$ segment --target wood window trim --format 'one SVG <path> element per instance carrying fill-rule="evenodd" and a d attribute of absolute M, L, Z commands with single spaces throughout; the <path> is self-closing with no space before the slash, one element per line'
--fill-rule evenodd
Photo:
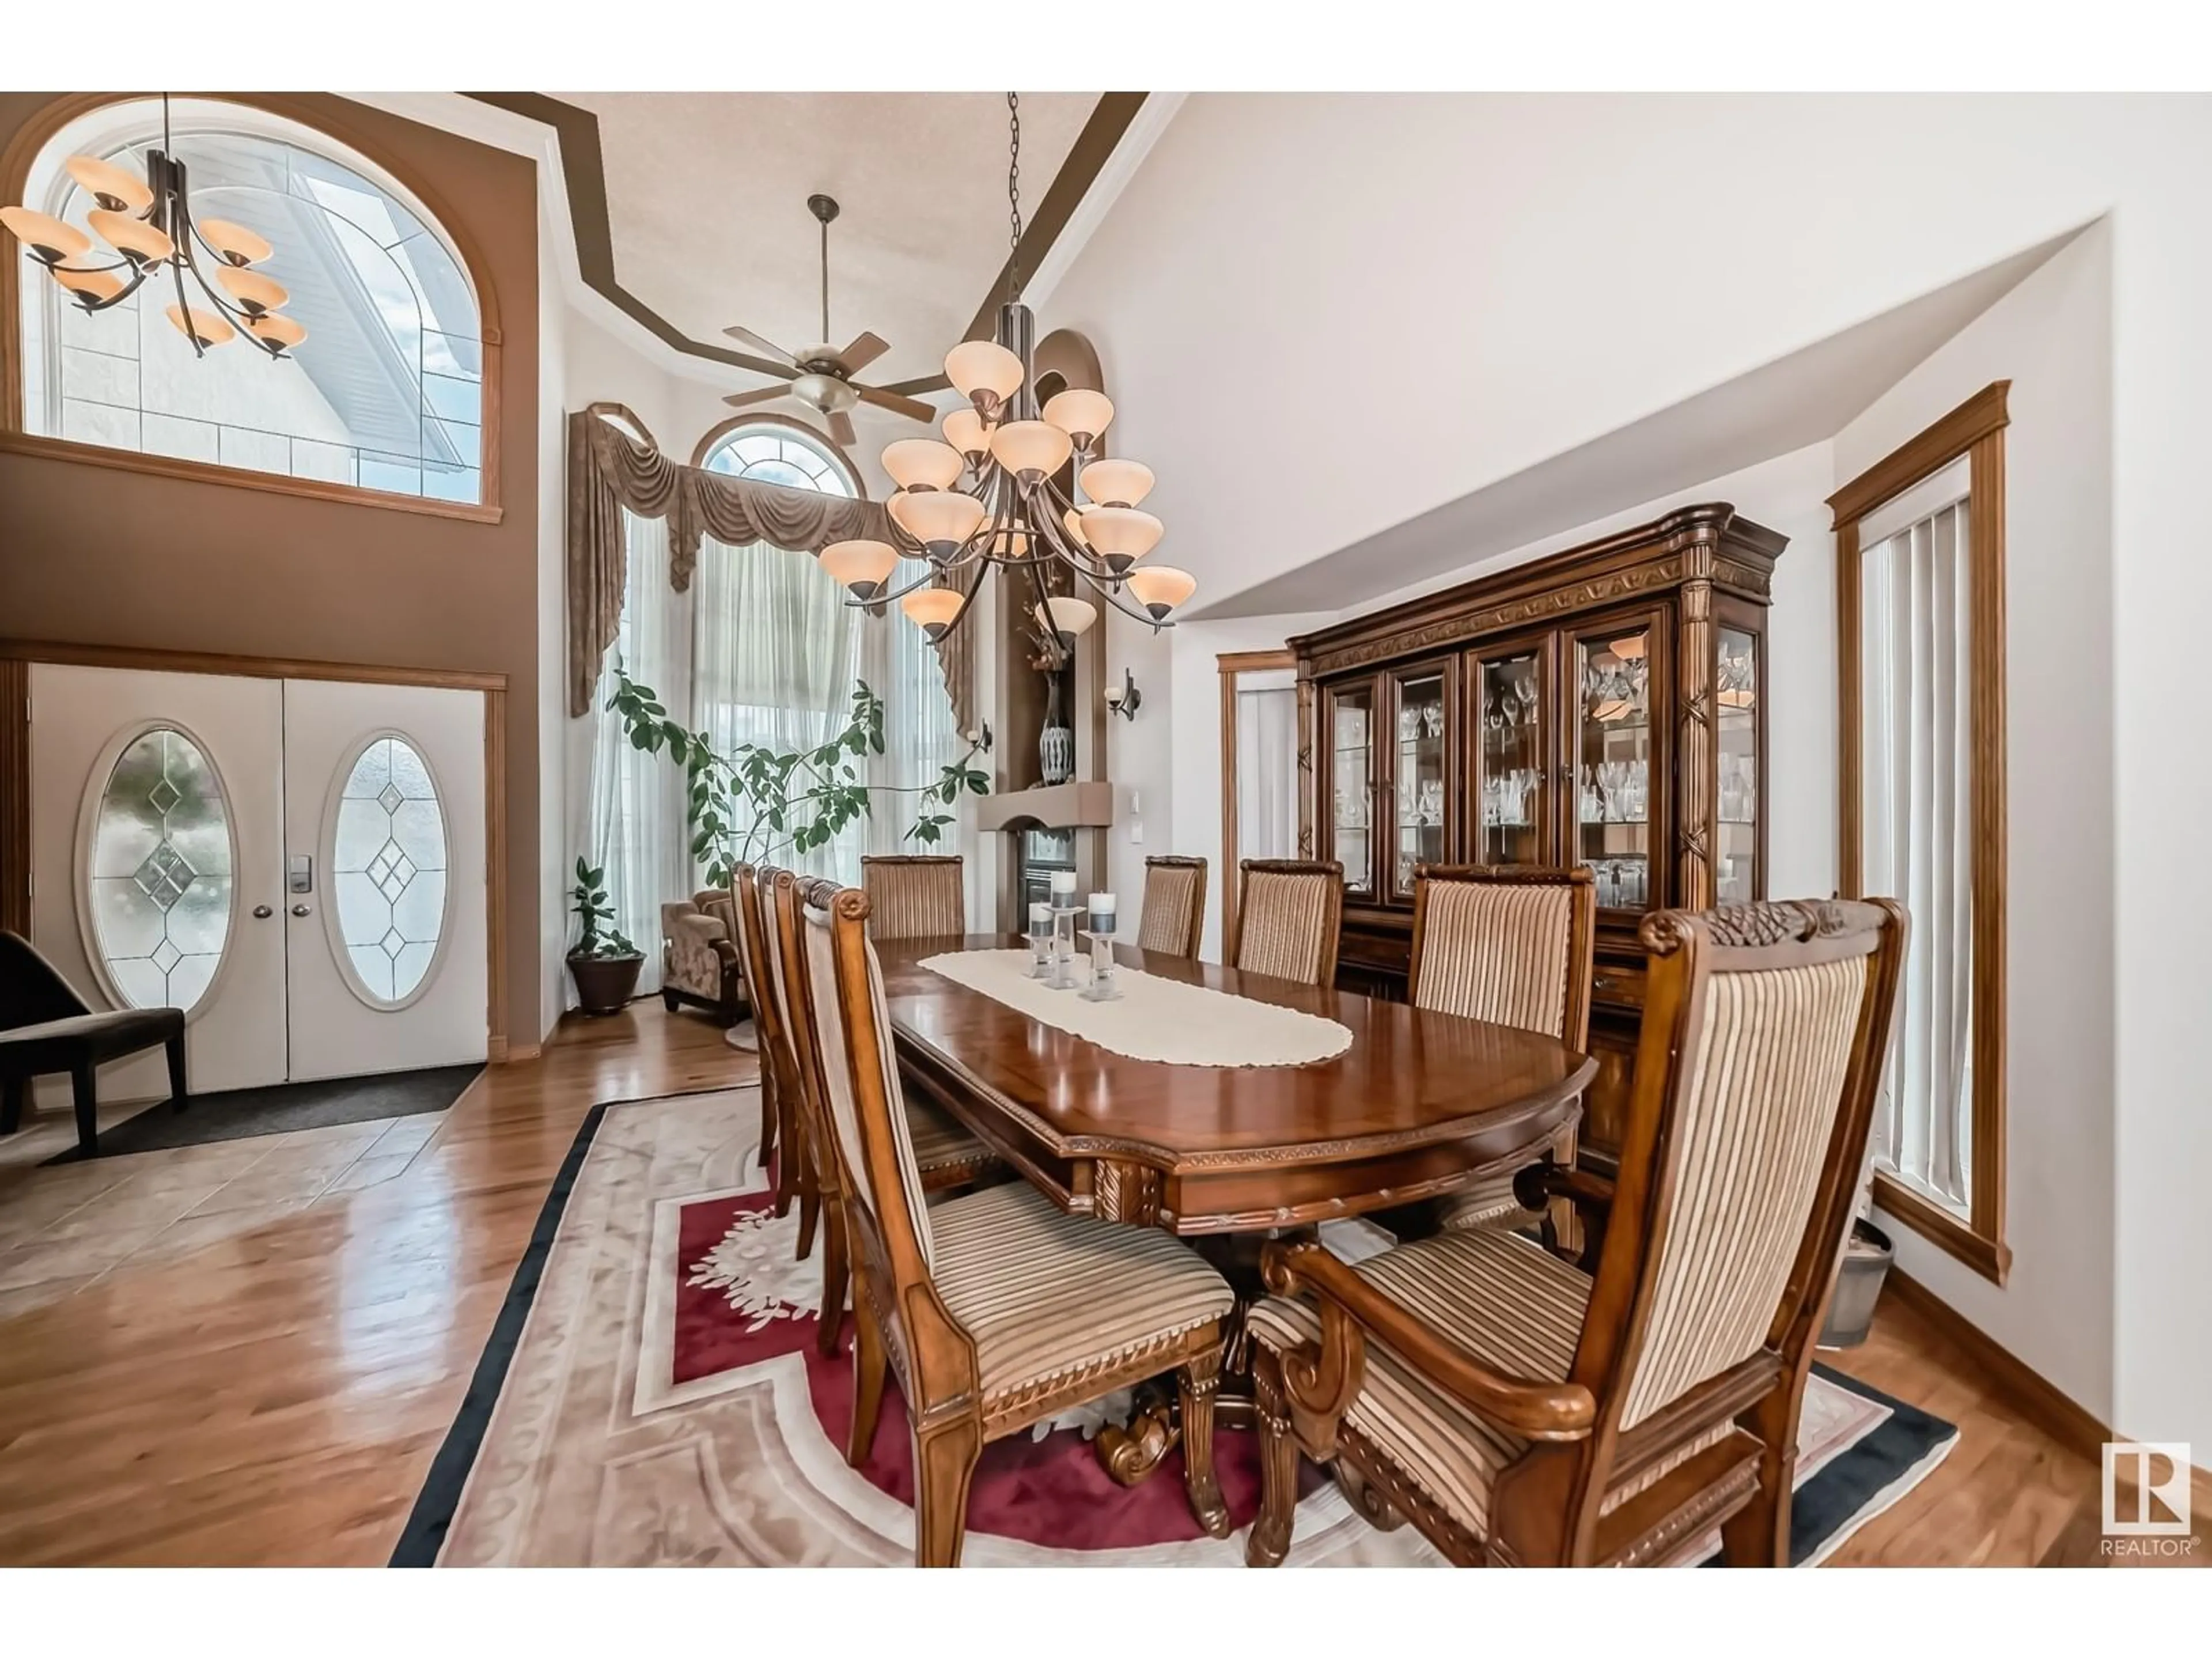
<path fill-rule="evenodd" d="M 1882 1170 L 1874 1176 L 1875 1203 L 1892 1217 L 1992 1283 L 2004 1285 L 2012 1257 L 2005 1238 L 2007 775 L 2005 721 L 2004 433 L 2009 380 L 1992 382 L 1830 495 L 1836 540 L 1838 698 L 1839 894 L 1863 896 L 1863 788 L 1860 524 L 1869 513 L 1962 456 L 1969 459 L 1971 822 L 1973 844 L 1972 941 L 1972 1094 L 1970 1215 L 1962 1218 Z"/>
<path fill-rule="evenodd" d="M 0 261 L 0 452 L 283 495 L 335 501 L 483 524 L 501 523 L 501 428 L 502 337 L 500 307 L 486 260 L 467 228 L 416 172 L 379 143 L 328 117 L 319 105 L 298 95 L 222 93 L 216 100 L 272 112 L 350 149 L 401 183 L 426 210 L 452 245 L 474 289 L 483 362 L 479 441 L 480 501 L 453 502 L 80 442 L 24 431 L 25 375 L 20 323 L 22 261 L 12 256 Z M 106 105 L 137 100 L 143 94 L 95 93 L 54 97 L 27 120 L 0 153 L 0 200 L 22 202 L 33 162 L 55 135 L 71 122 Z"/>
<path fill-rule="evenodd" d="M 1297 653 L 1287 648 L 1219 653 L 1217 659 L 1220 680 L 1220 715 L 1222 778 L 1221 909 L 1224 947 L 1236 931 L 1238 909 L 1237 851 L 1237 680 L 1243 672 L 1291 670 L 1297 666 Z"/>

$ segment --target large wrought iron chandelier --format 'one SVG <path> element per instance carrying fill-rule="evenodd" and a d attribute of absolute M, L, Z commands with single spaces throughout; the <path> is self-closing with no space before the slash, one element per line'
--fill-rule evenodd
<path fill-rule="evenodd" d="M 163 145 L 148 151 L 146 179 L 106 161 L 80 155 L 65 161 L 67 172 L 98 204 L 86 216 L 91 231 L 117 252 L 112 263 L 97 263 L 92 235 L 59 218 L 19 205 L 0 208 L 0 222 L 84 311 L 95 313 L 122 304 L 166 268 L 173 280 L 177 301 L 166 308 L 167 319 L 191 342 L 197 357 L 242 333 L 271 357 L 282 357 L 307 337 L 305 326 L 279 311 L 290 297 L 283 285 L 252 267 L 273 255 L 269 241 L 244 227 L 218 218 L 195 222 L 189 206 L 187 167 L 171 154 L 168 95 L 162 94 Z M 198 304 L 185 285 L 187 275 L 212 310 Z M 202 255 L 213 264 L 213 285 L 201 266 Z"/>
<path fill-rule="evenodd" d="M 1031 606 L 1048 648 L 1060 653 L 1098 618 L 1098 608 L 1084 592 L 1158 631 L 1196 590 L 1195 579 L 1182 570 L 1145 562 L 1164 535 L 1161 520 L 1140 507 L 1155 483 L 1152 470 L 1133 459 L 1103 457 L 1098 444 L 1115 415 L 1111 401 L 1094 389 L 1066 388 L 1036 406 L 1034 314 L 1022 301 L 1018 258 L 1009 260 L 1009 299 L 1000 306 L 996 341 L 963 341 L 945 358 L 946 379 L 969 404 L 945 416 L 939 439 L 901 439 L 884 449 L 882 465 L 899 488 L 886 503 L 895 541 L 846 540 L 823 548 L 820 562 L 852 594 L 848 602 L 880 615 L 892 601 L 934 641 L 958 628 L 970 612 L 985 576 L 994 567 L 1006 572 L 1016 602 Z M 1022 228 L 1018 190 L 1020 129 L 1018 94 L 1010 93 L 1009 215 L 1017 255 Z M 902 557 L 925 559 L 928 568 L 905 586 L 890 586 Z M 1073 459 L 1075 492 L 1065 493 L 1055 478 Z"/>

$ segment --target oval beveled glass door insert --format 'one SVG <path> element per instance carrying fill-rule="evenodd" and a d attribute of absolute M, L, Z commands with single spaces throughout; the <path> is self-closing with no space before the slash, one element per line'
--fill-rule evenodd
<path fill-rule="evenodd" d="M 155 727 L 139 735 L 118 757 L 98 802 L 88 853 L 88 884 L 96 944 L 111 988 L 130 1007 L 179 1007 L 189 1012 L 204 997 L 221 964 L 231 928 L 235 850 L 228 804 L 212 763 L 194 740 L 173 727 Z"/>
<path fill-rule="evenodd" d="M 361 751 L 349 771 L 337 808 L 332 872 L 344 964 L 357 989 L 374 1005 L 389 1006 L 405 1002 L 420 988 L 434 963 L 445 926 L 447 898 L 446 836 L 441 805 L 428 768 L 416 749 L 402 737 L 388 735 L 374 739 Z"/>

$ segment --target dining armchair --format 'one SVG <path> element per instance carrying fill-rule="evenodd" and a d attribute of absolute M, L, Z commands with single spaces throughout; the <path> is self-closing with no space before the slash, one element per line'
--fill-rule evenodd
<path fill-rule="evenodd" d="M 960 935 L 967 933 L 963 860 L 959 855 L 868 855 L 861 859 L 861 889 L 872 900 L 872 936 L 884 939 L 942 935 Z"/>
<path fill-rule="evenodd" d="M 753 1010 L 762 1097 L 758 1158 L 763 1167 L 774 1172 L 776 1215 L 787 1215 L 794 1200 L 801 1202 L 801 1259 L 811 1251 L 818 1205 L 808 1177 L 806 1154 L 799 1139 L 800 1127 L 795 1121 L 800 1086 L 791 1038 L 787 998 L 775 975 L 775 945 L 764 887 L 771 888 L 777 872 L 772 866 L 738 866 L 732 876 L 731 897 L 741 971 L 753 992 Z"/>
<path fill-rule="evenodd" d="M 1198 857 L 1166 855 L 1146 857 L 1143 903 L 1137 945 L 1140 949 L 1188 958 L 1196 957 L 1201 936 L 1207 873 L 1206 860 Z"/>
<path fill-rule="evenodd" d="M 1272 1291 L 1250 1314 L 1262 1455 L 1263 1505 L 1247 1546 L 1252 1565 L 1278 1564 L 1290 1544 L 1298 1454 L 1351 1467 L 1376 1513 L 1395 1510 L 1453 1561 L 1467 1565 L 1661 1565 L 1687 1558 L 1717 1526 L 1730 1565 L 1786 1565 L 1797 1426 L 1812 1351 L 1848 1229 L 1897 996 L 1908 927 L 1901 908 L 1881 901 L 1766 903 L 1648 916 L 1640 932 L 1650 961 L 1647 997 L 1618 1183 L 1546 1164 L 1523 1172 L 1519 1185 L 1532 1206 L 1558 1194 L 1611 1214 L 1591 1276 L 1515 1234 L 1482 1228 L 1443 1232 L 1349 1265 L 1317 1243 L 1270 1244 L 1262 1267 Z"/>
<path fill-rule="evenodd" d="M 1594 876 L 1587 866 L 1567 868 L 1527 866 L 1421 866 L 1416 877 L 1408 988 L 1410 1002 L 1419 1008 L 1537 1031 L 1580 1050 L 1586 1048 L 1593 979 L 1596 908 Z M 1479 1178 L 1473 1186 L 1439 1202 L 1437 1219 L 1446 1227 L 1524 1224 L 1537 1220 L 1514 1196 L 1515 1169 L 1506 1168 Z M 1555 1137 L 1551 1155 L 1562 1165 L 1571 1166 L 1577 1146 L 1571 1124 Z"/>
<path fill-rule="evenodd" d="M 1187 1498 L 1202 1528 L 1225 1537 L 1231 1523 L 1213 1466 L 1212 1422 L 1224 1322 L 1236 1304 L 1227 1282 L 1189 1248 L 1160 1231 L 1065 1212 L 1019 1181 L 926 1206 L 894 1054 L 879 963 L 866 930 L 872 904 L 866 893 L 815 882 L 804 892 L 797 981 L 823 1081 L 856 1291 L 855 1381 L 848 1462 L 860 1465 L 873 1446 L 887 1373 L 896 1376 L 914 1441 L 915 1552 L 919 1565 L 958 1565 L 972 1473 L 985 1444 L 1170 1369 L 1178 1373 Z"/>
<path fill-rule="evenodd" d="M 794 1079 L 790 1097 L 795 1109 L 787 1113 L 800 1156 L 786 1160 L 801 1166 L 797 1180 L 803 1210 L 797 1258 L 808 1255 L 813 1237 L 811 1206 L 819 1206 L 825 1255 L 817 1345 L 823 1355 L 834 1355 L 840 1346 L 850 1278 L 846 1174 L 837 1158 L 821 1047 L 804 1006 L 804 892 L 812 880 L 779 870 L 771 886 L 770 973 L 788 1010 L 784 1022 Z M 955 1118 L 927 1103 L 913 1102 L 902 1107 L 903 1135 L 914 1155 L 915 1191 L 925 1198 L 971 1186 L 1006 1173 L 1002 1161 Z"/>
<path fill-rule="evenodd" d="M 1228 964 L 1241 971 L 1261 974 L 1325 988 L 1334 985 L 1340 940 L 1344 886 L 1340 861 L 1241 860 L 1239 901 L 1226 943 Z"/>

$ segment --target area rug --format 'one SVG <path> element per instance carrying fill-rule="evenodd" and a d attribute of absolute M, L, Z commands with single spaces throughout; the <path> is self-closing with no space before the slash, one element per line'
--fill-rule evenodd
<path fill-rule="evenodd" d="M 191 1096 L 181 1113 L 164 1101 L 99 1133 L 98 1156 L 110 1157 L 447 1110 L 484 1068 L 480 1062 L 458 1066 L 290 1084 Z M 45 1161 L 52 1164 L 78 1161 L 85 1154 L 75 1147 Z"/>
<path fill-rule="evenodd" d="M 464 1402 L 394 1552 L 392 1565 L 902 1565 L 913 1559 L 911 1445 L 894 1381 L 869 1457 L 855 1470 L 841 1453 L 851 1399 L 850 1336 L 834 1360 L 816 1351 L 821 1258 L 792 1261 L 797 1215 L 776 1218 L 755 1152 L 758 1093 L 751 1088 L 595 1107 L 560 1171 Z M 1256 1443 L 1246 1431 L 1222 1431 L 1216 1460 L 1237 1533 L 1223 1541 L 1202 1534 L 1184 1503 L 1178 1453 L 1133 1490 L 1109 1480 L 1088 1441 L 1127 1402 L 1109 1400 L 988 1447 L 973 1483 L 963 1561 L 974 1565 L 1238 1565 L 1260 1492 Z M 1951 1425 L 1818 1367 L 1807 1399 L 1792 1557 L 1814 1564 L 1927 1475 L 1957 1438 Z M 1410 1527 L 1382 1534 L 1358 1517 L 1327 1477 L 1307 1468 L 1290 1563 L 1426 1566 L 1440 1559 Z M 1352 1255 L 1388 1240 L 1354 1223 L 1330 1241 Z"/>

